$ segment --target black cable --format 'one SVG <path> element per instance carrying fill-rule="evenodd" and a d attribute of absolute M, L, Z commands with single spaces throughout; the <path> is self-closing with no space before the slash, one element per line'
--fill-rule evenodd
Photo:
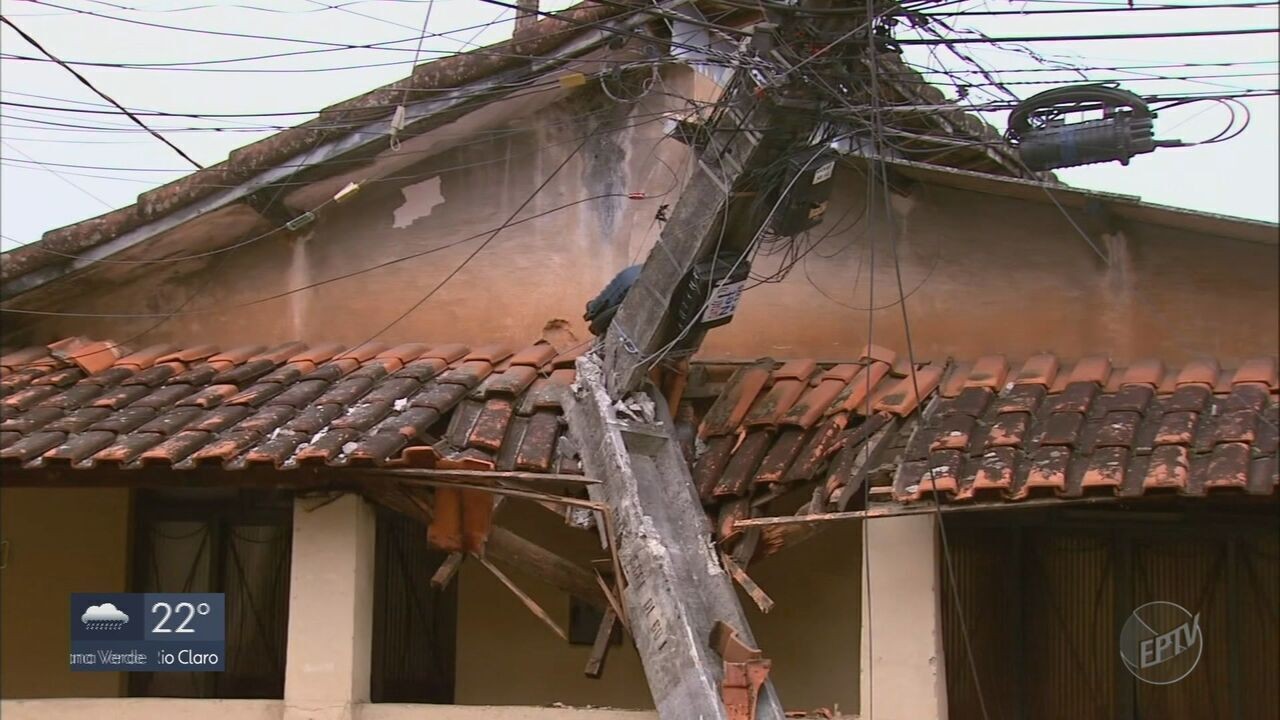
<path fill-rule="evenodd" d="M 550 183 L 559 173 L 585 146 L 588 140 L 584 139 L 534 190 L 499 227 L 495 229 L 455 268 L 410 307 L 361 343 L 357 343 L 358 346 L 372 341 L 403 320 L 419 308 L 455 276 L 460 272 L 506 228 L 510 226 L 516 218 Z"/>
<path fill-rule="evenodd" d="M 177 146 L 157 132 L 149 127 L 110 96 L 100 90 L 76 70 L 56 57 L 31 36 L 16 25 L 6 16 L 0 15 L 0 21 L 9 26 L 25 40 L 39 51 L 73 75 L 78 80 L 96 94 L 116 107 L 142 128 L 173 150 L 185 160 L 190 163 L 198 169 L 203 169 L 202 165 L 193 159 Z"/>
<path fill-rule="evenodd" d="M 177 316 L 196 315 L 243 309 L 283 298 L 293 294 L 379 270 L 397 264 L 453 248 L 492 233 L 539 219 L 578 205 L 603 199 L 627 197 L 627 193 L 602 193 L 563 204 L 521 219 L 508 222 L 498 227 L 480 232 L 443 245 L 385 261 L 371 266 L 290 289 L 271 295 L 232 305 L 226 305 L 182 312 L 175 311 L 163 313 L 94 313 L 55 311 L 0 307 L 0 313 L 58 317 L 141 319 L 159 317 L 167 319 Z M 679 178 L 672 172 L 673 182 L 664 192 L 654 195 L 646 195 L 646 199 L 658 199 L 668 196 L 679 185 Z M 670 167 L 663 163 L 669 171 Z"/>
<path fill-rule="evenodd" d="M 1102 7 L 1055 9 L 1026 11 L 1020 10 L 973 10 L 939 13 L 923 11 L 916 14 L 921 18 L 951 17 L 1004 16 L 1032 17 L 1039 15 L 1076 14 L 1091 14 L 1115 12 L 1128 13 L 1146 11 L 1167 11 L 1241 8 L 1252 9 L 1275 7 L 1278 3 L 1274 1 L 1264 2 L 1234 3 L 1214 3 L 1198 5 L 1148 5 L 1136 6 L 1105 3 Z"/>
<path fill-rule="evenodd" d="M 362 180 L 359 185 L 420 179 L 425 176 L 435 176 L 449 172 L 498 163 L 506 163 L 515 158 L 538 154 L 548 148 L 577 141 L 586 141 L 601 135 L 645 126 L 665 119 L 666 112 L 652 114 L 651 118 L 643 121 L 609 126 L 564 141 L 536 146 L 528 152 L 515 155 L 508 154 L 501 157 L 445 167 L 434 167 L 425 173 L 414 173 Z M 119 260 L 107 258 L 94 258 L 55 251 L 34 243 L 29 246 L 39 251 L 70 259 L 85 260 L 95 263 L 128 265 L 167 264 L 203 258 L 233 250 L 269 237 L 282 230 L 283 225 L 226 247 L 199 253 L 166 257 L 157 259 Z M 279 182 L 271 185 L 279 188 L 310 184 L 306 182 L 293 183 Z M 39 166 L 69 167 L 68 164 L 33 162 Z M 480 142 L 488 142 L 488 138 L 468 143 L 454 144 L 453 149 Z M 331 203 L 329 199 L 309 211 L 316 212 Z M 347 162 L 336 159 L 324 161 L 323 166 Z M 581 121 L 582 116 L 578 116 L 563 123 L 570 124 Z M 292 167 L 305 170 L 306 165 L 288 165 L 279 167 Z M 56 175 L 60 174 L 46 167 Z"/>
<path fill-rule="evenodd" d="M 914 349 L 906 304 L 906 295 L 901 273 L 901 264 L 898 253 L 896 233 L 893 227 L 893 214 L 890 202 L 890 191 L 887 169 L 884 162 L 882 123 L 882 118 L 876 107 L 880 98 L 877 73 L 879 57 L 874 33 L 869 31 L 866 35 L 870 74 L 870 95 L 873 106 L 870 121 L 872 125 L 875 156 L 869 159 L 873 176 L 878 169 L 886 221 L 889 225 L 889 238 L 904 330 L 908 360 L 907 369 L 917 407 L 918 416 L 923 423 L 924 400 L 920 392 Z M 933 512 L 937 526 L 947 579 L 956 608 L 967 660 L 982 716 L 986 720 L 989 716 L 970 637 L 960 598 L 955 569 L 941 506 L 941 500 L 935 477 L 935 469 L 930 465 L 929 472 Z M 874 307 L 874 297 L 868 301 L 868 307 Z M 869 11 L 874 0 L 866 0 Z M 866 496 L 869 502 L 869 490 Z"/>
<path fill-rule="evenodd" d="M 973 37 L 938 39 L 911 38 L 894 40 L 897 44 L 905 46 L 918 45 L 943 45 L 1011 43 L 1072 41 L 1117 40 L 1201 37 L 1219 37 L 1258 34 L 1274 34 L 1280 31 L 1276 28 L 1249 28 L 1243 29 L 1147 33 L 1131 33 L 1107 35 L 1096 35 L 1092 34 L 1002 37 Z"/>

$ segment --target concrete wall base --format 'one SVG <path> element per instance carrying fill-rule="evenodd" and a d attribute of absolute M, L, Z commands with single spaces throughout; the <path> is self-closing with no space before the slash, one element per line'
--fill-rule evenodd
<path fill-rule="evenodd" d="M 281 720 L 304 708 L 290 707 L 282 700 L 235 700 L 147 698 L 103 699 L 41 699 L 0 701 L 0 715 L 7 720 L 170 720 L 177 717 L 186 720 Z M 357 703 L 346 705 L 355 720 L 658 720 L 654 711 L 631 711 L 608 709 L 506 706 L 479 706 Z"/>

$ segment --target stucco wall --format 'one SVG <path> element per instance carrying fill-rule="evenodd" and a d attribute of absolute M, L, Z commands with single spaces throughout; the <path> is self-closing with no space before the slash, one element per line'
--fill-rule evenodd
<path fill-rule="evenodd" d="M 788 709 L 803 710 L 837 705 L 849 711 L 857 707 L 861 547 L 858 525 L 849 523 L 839 525 L 794 550 L 782 553 L 752 567 L 751 574 L 778 604 L 770 614 L 763 615 L 743 596 L 753 632 L 773 665 L 772 677 Z M 456 700 L 458 704 L 543 705 L 557 702 L 575 706 L 596 705 L 629 708 L 653 707 L 638 656 L 629 642 L 611 649 L 603 677 L 595 681 L 582 675 L 590 646 L 569 645 L 560 640 L 478 563 L 466 562 L 460 571 Z M 602 555 L 596 535 L 568 528 L 550 512 L 524 506 L 500 509 L 499 523 L 565 556 L 584 562 Z M 533 578 L 513 573 L 512 577 L 562 625 L 568 622 L 568 597 Z"/>
<path fill-rule="evenodd" d="M 130 504 L 128 489 L 7 489 L 0 490 L 0 533 L 9 544 L 7 564 L 0 578 L 0 697 L 109 697 L 122 695 L 123 678 L 121 673 L 71 672 L 68 666 L 70 593 L 75 592 L 125 592 L 127 583 Z"/>
<path fill-rule="evenodd" d="M 204 259 L 152 266 L 126 282 L 113 275 L 139 268 L 113 265 L 99 281 L 76 282 L 61 298 L 22 297 L 14 305 L 103 313 L 214 309 L 165 321 L 147 339 L 231 345 L 301 340 L 361 342 L 403 314 L 465 261 L 586 138 L 578 153 L 517 217 L 548 213 L 500 232 L 440 290 L 379 337 L 387 341 L 529 342 L 553 318 L 567 320 L 580 338 L 586 338 L 582 307 L 618 270 L 648 252 L 660 228 L 653 216 L 660 204 L 674 204 L 691 166 L 685 146 L 667 139 L 659 113 L 680 103 L 657 91 L 636 105 L 619 105 L 588 87 L 567 98 L 546 92 L 494 105 L 383 155 L 381 169 L 395 163 L 390 179 L 367 183 L 351 201 L 321 209 L 318 221 L 294 237 L 280 233 Z M 839 228 L 785 282 L 751 289 L 735 322 L 710 334 L 704 357 L 810 356 L 848 358 L 867 340 L 869 292 L 874 285 L 874 342 L 902 349 L 906 344 L 892 255 L 897 252 L 917 356 L 931 359 L 1002 352 L 1020 356 L 1049 348 L 1064 354 L 1109 353 L 1121 359 L 1154 354 L 1174 362 L 1209 353 L 1227 359 L 1278 352 L 1277 247 L 1120 221 L 1121 240 L 1105 238 L 1076 210 L 1072 218 L 1113 262 L 1105 264 L 1055 206 L 924 184 L 893 198 L 891 223 L 877 200 L 867 213 L 865 181 L 852 170 L 840 170 L 828 221 L 817 233 Z M 9 330 L 27 329 L 9 342 L 45 341 L 72 334 L 128 338 L 156 323 L 155 319 L 9 319 Z M 373 172 L 358 165 L 336 181 L 284 193 L 294 211 L 314 208 L 344 182 Z M 427 251 L 419 257 L 246 308 L 238 305 Z M 167 254 L 189 254 L 201 247 L 194 233 L 185 247 L 180 233 L 164 246 Z M 688 92 L 689 74 L 673 70 L 663 81 L 672 93 Z M 163 250 L 150 246 L 134 256 L 154 259 Z M 236 224 L 228 214 L 222 225 L 230 235 Z M 645 191 L 643 201 L 618 195 Z"/>
<path fill-rule="evenodd" d="M 134 698 L 103 700 L 16 700 L 0 702 L 0 715 L 7 720 L 170 720 L 177 717 L 186 720 L 279 720 L 284 714 L 285 702 L 277 700 L 208 700 Z M 356 705 L 353 720 L 657 720 L 654 713 L 599 709 L 519 707 L 476 707 L 394 704 Z"/>

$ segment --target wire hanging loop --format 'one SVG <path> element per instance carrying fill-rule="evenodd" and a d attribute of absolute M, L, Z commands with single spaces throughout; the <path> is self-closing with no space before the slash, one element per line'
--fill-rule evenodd
<path fill-rule="evenodd" d="M 1112 83 L 1093 84 L 1050 89 L 1034 95 L 1021 102 L 1010 112 L 1006 136 L 1009 141 L 1015 144 L 1028 133 L 1043 127 L 1056 118 L 1068 113 L 1101 110 L 1106 118 L 1123 109 L 1136 118 L 1149 119 L 1154 117 L 1143 98 Z"/>
<path fill-rule="evenodd" d="M 653 87 L 659 79 L 659 63 L 637 63 L 617 67 L 610 71 L 601 75 L 600 82 L 602 92 L 613 101 L 622 104 L 634 104 L 648 96 Z M 650 69 L 650 74 L 642 81 L 639 93 L 629 97 L 617 94 L 609 89 L 609 82 L 612 78 L 619 86 L 623 85 L 633 69 L 647 65 Z"/>

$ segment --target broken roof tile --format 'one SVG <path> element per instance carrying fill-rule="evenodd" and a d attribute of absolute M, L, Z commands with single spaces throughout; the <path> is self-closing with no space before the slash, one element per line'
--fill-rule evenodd
<path fill-rule="evenodd" d="M 769 360 L 738 368 L 703 419 L 698 436 L 705 438 L 730 433 L 736 429 L 769 379 L 773 361 Z"/>
<path fill-rule="evenodd" d="M 81 338 L 70 338 L 48 346 L 49 353 L 53 358 L 74 363 L 90 374 L 98 372 L 112 366 L 127 350 L 123 347 L 108 341 L 88 341 Z"/>

